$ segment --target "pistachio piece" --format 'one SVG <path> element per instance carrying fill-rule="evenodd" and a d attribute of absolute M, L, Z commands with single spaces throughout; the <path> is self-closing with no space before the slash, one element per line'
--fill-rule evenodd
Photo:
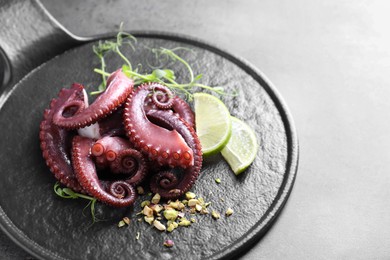
<path fill-rule="evenodd" d="M 178 211 L 174 209 L 168 209 L 163 212 L 164 217 L 168 220 L 176 220 L 176 219 L 178 216 Z"/>
<path fill-rule="evenodd" d="M 181 210 L 185 208 L 185 205 L 181 202 L 177 200 L 173 202 L 171 202 L 167 205 L 175 209 L 180 210 Z"/>
<path fill-rule="evenodd" d="M 145 216 L 144 218 L 145 222 L 149 223 L 151 225 L 153 223 L 154 219 L 154 217 L 152 216 Z"/>
<path fill-rule="evenodd" d="M 197 204 L 195 206 L 196 211 L 200 212 L 201 211 L 203 207 L 201 205 Z"/>
<path fill-rule="evenodd" d="M 157 214 L 161 212 L 164 208 L 162 205 L 158 204 L 155 204 L 149 207 Z"/>
<path fill-rule="evenodd" d="M 196 194 L 191 192 L 187 192 L 186 191 L 185 196 L 187 200 L 194 199 L 196 196 Z"/>
<path fill-rule="evenodd" d="M 144 192 L 145 192 L 143 187 L 141 186 L 137 186 L 137 193 L 140 195 L 144 194 Z"/>
<path fill-rule="evenodd" d="M 228 208 L 225 213 L 226 216 L 230 216 L 234 213 L 233 209 L 229 208 Z"/>
<path fill-rule="evenodd" d="M 182 218 L 178 224 L 180 226 L 190 226 L 191 224 L 191 222 L 187 219 L 185 218 L 186 217 Z"/>
<path fill-rule="evenodd" d="M 151 202 L 154 204 L 158 204 L 161 198 L 161 196 L 157 193 L 152 197 Z"/>
<path fill-rule="evenodd" d="M 219 184 L 221 183 L 221 179 L 220 178 L 216 178 L 215 181 L 218 185 Z"/>
<path fill-rule="evenodd" d="M 156 220 L 153 221 L 153 226 L 159 230 L 161 231 L 165 231 L 166 229 L 166 228 L 160 221 Z"/>
<path fill-rule="evenodd" d="M 205 208 L 201 208 L 203 209 L 199 212 L 202 214 L 209 214 L 209 211 Z"/>
<path fill-rule="evenodd" d="M 188 206 L 191 207 L 195 206 L 195 205 L 199 204 L 199 201 L 196 199 L 190 199 L 188 202 Z"/>
<path fill-rule="evenodd" d="M 211 214 L 214 219 L 219 219 L 220 217 L 220 215 L 217 211 L 213 210 Z"/>
<path fill-rule="evenodd" d="M 148 206 L 145 206 L 143 209 L 142 213 L 146 216 L 153 216 L 153 209 Z"/>
<path fill-rule="evenodd" d="M 168 226 L 167 229 L 168 232 L 171 232 L 178 227 L 178 223 L 173 221 L 168 221 L 167 226 Z"/>
<path fill-rule="evenodd" d="M 141 203 L 141 207 L 144 208 L 145 206 L 149 206 L 150 205 L 150 201 L 148 200 L 143 201 Z"/>
<path fill-rule="evenodd" d="M 120 222 L 119 220 L 118 226 L 119 228 L 125 226 L 126 224 L 122 219 Z"/>
<path fill-rule="evenodd" d="M 164 246 L 167 247 L 173 247 L 174 246 L 174 242 L 173 241 L 168 239 L 169 240 L 164 241 Z"/>
<path fill-rule="evenodd" d="M 122 219 L 125 224 L 129 225 L 130 223 L 130 219 L 127 217 L 125 217 Z"/>

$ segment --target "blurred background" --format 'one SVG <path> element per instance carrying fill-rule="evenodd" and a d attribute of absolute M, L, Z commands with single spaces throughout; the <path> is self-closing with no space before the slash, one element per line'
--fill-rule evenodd
<path fill-rule="evenodd" d="M 382 0 L 336 0 L 323 1 L 315 0 L 261 0 L 167 1 L 87 0 L 83 1 L 41 0 L 50 13 L 71 32 L 80 36 L 98 35 L 118 30 L 119 23 L 124 21 L 124 29 L 130 31 L 148 30 L 184 34 L 208 42 L 247 60 L 266 74 L 280 92 L 288 105 L 295 121 L 300 143 L 300 159 L 297 179 L 289 200 L 278 219 L 269 232 L 250 250 L 240 258 L 242 259 L 390 259 L 390 254 L 390 130 L 389 110 L 390 86 L 389 72 L 390 68 L 390 2 Z M 12 259 L 27 259 L 28 255 L 11 243 L 0 244 L 0 252 L 5 252 Z"/>

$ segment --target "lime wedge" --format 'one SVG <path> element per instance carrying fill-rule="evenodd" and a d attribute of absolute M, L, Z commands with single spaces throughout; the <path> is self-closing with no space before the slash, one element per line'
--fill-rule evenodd
<path fill-rule="evenodd" d="M 207 156 L 215 154 L 221 151 L 222 148 L 226 145 L 230 138 L 231 134 L 231 119 L 230 112 L 222 101 L 216 97 L 212 95 L 204 93 L 195 93 L 194 96 L 195 121 L 196 125 L 196 131 L 201 143 L 203 156 Z"/>
<path fill-rule="evenodd" d="M 254 160 L 256 156 L 258 149 L 258 145 L 255 133 L 249 125 L 235 117 L 231 117 L 232 123 L 232 134 L 230 140 L 222 150 L 221 153 L 230 166 L 234 173 L 237 175 L 243 172 Z"/>

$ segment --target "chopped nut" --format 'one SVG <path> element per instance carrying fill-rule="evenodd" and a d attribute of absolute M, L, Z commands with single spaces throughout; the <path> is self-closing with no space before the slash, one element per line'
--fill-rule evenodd
<path fill-rule="evenodd" d="M 196 220 L 195 218 L 191 218 L 190 220 L 193 224 L 194 222 L 195 224 Z"/>
<path fill-rule="evenodd" d="M 191 207 L 195 206 L 195 205 L 199 204 L 199 201 L 196 199 L 190 199 L 188 202 L 188 206 Z"/>
<path fill-rule="evenodd" d="M 125 226 L 126 224 L 122 219 L 120 222 L 119 220 L 118 226 L 119 228 Z"/>
<path fill-rule="evenodd" d="M 200 212 L 201 211 L 203 207 L 200 205 L 199 204 L 195 205 L 195 207 L 196 211 Z"/>
<path fill-rule="evenodd" d="M 168 226 L 167 229 L 168 232 L 171 232 L 178 227 L 178 223 L 173 221 L 168 221 L 167 226 Z"/>
<path fill-rule="evenodd" d="M 220 218 L 220 214 L 216 211 L 215 210 L 211 212 L 213 213 L 211 213 L 213 218 L 215 219 L 219 219 Z"/>
<path fill-rule="evenodd" d="M 169 210 L 165 210 L 163 213 L 164 217 L 168 220 L 176 220 L 176 219 L 178 216 L 178 211 L 174 209 L 167 209 Z"/>
<path fill-rule="evenodd" d="M 167 205 L 175 209 L 180 210 L 184 209 L 185 207 L 185 205 L 181 202 L 177 200 L 175 202 L 171 202 Z"/>
<path fill-rule="evenodd" d="M 121 220 L 123 220 L 125 224 L 129 225 L 130 223 L 130 219 L 127 217 L 125 217 Z"/>
<path fill-rule="evenodd" d="M 137 186 L 137 193 L 140 195 L 144 194 L 144 192 L 145 192 L 143 187 L 141 186 Z"/>
<path fill-rule="evenodd" d="M 141 207 L 144 208 L 145 206 L 149 206 L 150 205 L 150 201 L 148 200 L 144 201 L 141 202 Z"/>
<path fill-rule="evenodd" d="M 228 208 L 225 213 L 226 216 L 230 216 L 234 213 L 233 209 L 229 208 Z"/>
<path fill-rule="evenodd" d="M 188 219 L 184 218 L 182 218 L 178 224 L 180 226 L 190 226 L 191 224 L 191 223 Z"/>
<path fill-rule="evenodd" d="M 174 242 L 171 240 L 167 240 L 164 242 L 164 246 L 167 247 L 173 247 L 174 246 Z"/>
<path fill-rule="evenodd" d="M 149 206 L 145 206 L 143 209 L 142 213 L 146 216 L 153 216 L 153 208 L 152 210 Z"/>
<path fill-rule="evenodd" d="M 211 203 L 212 202 L 208 202 L 203 205 L 204 207 L 208 207 Z"/>
<path fill-rule="evenodd" d="M 203 209 L 199 212 L 202 214 L 209 214 L 209 211 L 205 208 L 201 208 Z"/>
<path fill-rule="evenodd" d="M 153 226 L 159 230 L 161 231 L 165 231 L 166 229 L 166 228 L 160 221 L 156 220 L 153 222 Z"/>
<path fill-rule="evenodd" d="M 196 196 L 196 194 L 191 192 L 186 192 L 186 194 L 185 195 L 187 200 L 194 199 Z"/>
<path fill-rule="evenodd" d="M 151 202 L 154 204 L 158 204 L 161 198 L 161 196 L 157 193 L 152 197 Z"/>
<path fill-rule="evenodd" d="M 144 218 L 145 222 L 149 223 L 151 225 L 153 223 L 154 219 L 154 217 L 152 216 L 145 216 Z"/>
<path fill-rule="evenodd" d="M 215 181 L 218 185 L 219 184 L 221 183 L 221 179 L 220 178 L 216 178 Z"/>
<path fill-rule="evenodd" d="M 164 207 L 162 205 L 158 204 L 155 204 L 149 207 L 156 213 L 158 213 L 162 211 Z"/>

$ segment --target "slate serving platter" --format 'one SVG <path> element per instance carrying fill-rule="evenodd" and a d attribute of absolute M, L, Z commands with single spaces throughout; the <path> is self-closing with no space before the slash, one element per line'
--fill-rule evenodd
<path fill-rule="evenodd" d="M 237 91 L 237 97 L 226 96 L 222 97 L 233 115 L 244 120 L 255 130 L 260 146 L 258 154 L 253 164 L 241 176 L 235 176 L 221 156 L 216 156 L 205 161 L 201 175 L 192 191 L 211 203 L 210 210 L 218 210 L 223 217 L 216 221 L 209 215 L 196 215 L 196 222 L 187 228 L 180 228 L 171 233 L 163 233 L 142 222 L 137 222 L 140 201 L 149 198 L 140 196 L 133 208 L 115 209 L 100 204 L 96 207 L 98 216 L 105 220 L 92 225 L 88 211 L 83 211 L 88 201 L 63 199 L 56 196 L 53 191 L 55 180 L 42 159 L 38 138 L 39 126 L 43 112 L 52 98 L 56 97 L 60 88 L 68 87 L 74 82 L 84 83 L 91 92 L 100 82 L 100 76 L 92 71 L 100 65 L 92 50 L 93 42 L 72 49 L 50 60 L 31 72 L 9 91 L 1 96 L 0 113 L 2 144 L 0 148 L 1 167 L 0 184 L 0 226 L 14 241 L 30 253 L 41 259 L 227 259 L 242 253 L 265 234 L 286 202 L 293 185 L 296 174 L 298 159 L 298 142 L 292 119 L 281 97 L 266 78 L 249 64 L 213 46 L 185 37 L 166 34 L 136 33 L 138 39 L 135 52 L 128 48 L 125 52 L 135 64 L 146 64 L 154 60 L 149 48 L 168 48 L 185 47 L 193 51 L 181 51 L 181 55 L 194 67 L 195 74 L 203 73 L 202 82 L 214 86 L 222 86 L 230 93 Z M 166 64 L 176 70 L 179 81 L 186 79 L 185 71 L 179 64 Z M 108 56 L 109 70 L 113 71 L 123 63 L 114 56 Z M 126 215 L 133 221 L 127 228 L 117 228 L 117 222 Z M 173 248 L 164 248 L 163 243 L 167 238 L 176 242 Z M 235 211 L 229 218 L 222 215 L 229 206 Z M 222 179 L 220 185 L 215 182 L 216 178 Z"/>

